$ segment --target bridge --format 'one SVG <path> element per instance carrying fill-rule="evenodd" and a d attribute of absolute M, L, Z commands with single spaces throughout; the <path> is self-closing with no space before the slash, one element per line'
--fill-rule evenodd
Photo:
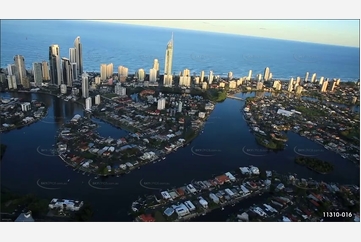
<path fill-rule="evenodd" d="M 244 99 L 239 97 L 228 95 L 227 98 L 238 100 L 243 101 Z"/>

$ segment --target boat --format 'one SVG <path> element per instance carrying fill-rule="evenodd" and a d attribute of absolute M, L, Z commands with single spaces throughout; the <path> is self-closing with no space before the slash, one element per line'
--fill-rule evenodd
<path fill-rule="evenodd" d="M 224 207 L 222 207 L 221 209 L 223 212 L 224 208 Z"/>
<path fill-rule="evenodd" d="M 71 181 L 70 180 L 69 178 L 67 182 Z"/>
<path fill-rule="evenodd" d="M 98 177 L 93 178 L 96 179 L 98 179 Z"/>
<path fill-rule="evenodd" d="M 165 160 L 166 158 L 167 157 L 163 157 L 162 160 Z"/>

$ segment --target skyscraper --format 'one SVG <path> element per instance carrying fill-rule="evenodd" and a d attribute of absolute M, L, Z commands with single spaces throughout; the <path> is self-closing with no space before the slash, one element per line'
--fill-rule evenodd
<path fill-rule="evenodd" d="M 84 73 L 82 75 L 82 97 L 84 98 L 88 98 L 89 96 L 89 87 L 88 74 Z"/>
<path fill-rule="evenodd" d="M 311 78 L 311 81 L 312 83 L 316 81 L 317 74 L 315 73 L 314 72 Z"/>
<path fill-rule="evenodd" d="M 42 67 L 42 63 L 33 63 L 33 67 L 34 81 L 36 85 L 37 86 L 41 86 L 42 84 L 43 78 Z"/>
<path fill-rule="evenodd" d="M 228 77 L 228 80 L 232 80 L 233 78 L 233 72 L 229 72 L 228 75 L 227 79 Z"/>
<path fill-rule="evenodd" d="M 172 69 L 173 51 L 173 34 L 172 32 L 172 36 L 170 41 L 168 42 L 166 50 L 165 59 L 165 66 L 164 75 L 172 75 Z"/>
<path fill-rule="evenodd" d="M 24 57 L 20 55 L 16 55 L 14 58 L 14 60 L 16 68 L 16 73 L 15 73 L 17 84 L 21 84 L 23 87 L 28 88 L 30 87 L 30 84 L 28 78 L 27 80 L 25 65 L 25 61 Z"/>
<path fill-rule="evenodd" d="M 267 81 L 269 80 L 270 71 L 269 67 L 266 67 L 264 73 L 264 80 Z"/>
<path fill-rule="evenodd" d="M 111 63 L 107 65 L 106 68 L 106 77 L 108 78 L 112 77 L 114 72 L 114 68 L 113 63 Z"/>
<path fill-rule="evenodd" d="M 79 75 L 78 76 L 77 64 L 75 63 L 71 63 L 71 69 L 73 76 L 73 80 L 77 80 Z"/>
<path fill-rule="evenodd" d="M 165 62 L 164 79 L 164 85 L 167 86 L 171 86 L 172 84 L 172 69 L 173 51 L 174 44 L 173 41 L 173 33 L 170 41 L 168 42 L 166 50 L 165 58 Z"/>
<path fill-rule="evenodd" d="M 100 69 L 100 77 L 102 81 L 106 80 L 107 76 L 107 65 L 105 64 L 101 64 Z"/>
<path fill-rule="evenodd" d="M 51 45 L 49 48 L 49 53 L 50 73 L 50 78 L 51 84 L 59 86 L 62 84 L 61 62 L 60 55 L 60 50 L 58 45 Z"/>
<path fill-rule="evenodd" d="M 76 38 L 74 42 L 75 54 L 75 58 L 77 65 L 78 74 L 81 75 L 83 72 L 83 67 L 82 50 L 82 45 L 80 41 L 80 36 L 76 37 Z"/>
<path fill-rule="evenodd" d="M 8 64 L 7 69 L 8 75 L 9 75 L 12 76 L 10 75 L 15 75 L 16 71 L 16 65 L 14 64 Z"/>
<path fill-rule="evenodd" d="M 154 59 L 153 68 L 154 69 L 157 71 L 156 75 L 158 78 L 159 74 L 159 63 L 158 59 Z"/>
<path fill-rule="evenodd" d="M 328 81 L 324 81 L 322 84 L 321 88 L 321 92 L 326 92 L 327 91 Z"/>
<path fill-rule="evenodd" d="M 204 71 L 201 71 L 200 77 L 200 81 L 202 84 L 204 80 L 205 72 Z"/>
<path fill-rule="evenodd" d="M 153 69 L 150 69 L 149 76 L 149 81 L 152 82 L 156 82 L 157 78 L 158 70 L 155 69 L 155 68 L 151 68 Z"/>
<path fill-rule="evenodd" d="M 71 63 L 69 59 L 67 58 L 62 58 L 62 72 L 63 84 L 67 85 L 68 87 L 72 87 L 73 83 L 73 76 Z"/>
<path fill-rule="evenodd" d="M 208 79 L 208 83 L 209 85 L 212 84 L 214 78 L 213 71 L 210 71 Z"/>
<path fill-rule="evenodd" d="M 76 48 L 69 48 L 69 59 L 71 63 L 76 63 Z"/>
<path fill-rule="evenodd" d="M 249 73 L 247 77 L 247 80 L 250 81 L 252 77 L 252 70 L 249 70 Z"/>
<path fill-rule="evenodd" d="M 306 72 L 305 78 L 305 82 L 308 82 L 309 74 L 309 72 Z"/>
<path fill-rule="evenodd" d="M 43 80 L 48 81 L 50 80 L 49 70 L 49 66 L 47 62 L 45 61 L 43 61 L 42 64 L 42 72 Z"/>
<path fill-rule="evenodd" d="M 140 81 L 144 81 L 146 73 L 145 75 L 145 73 L 144 69 L 140 69 L 136 72 L 136 76 L 139 82 Z"/>

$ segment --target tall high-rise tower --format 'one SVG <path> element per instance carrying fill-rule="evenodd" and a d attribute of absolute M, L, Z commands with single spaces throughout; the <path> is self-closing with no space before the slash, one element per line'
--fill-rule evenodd
<path fill-rule="evenodd" d="M 41 86 L 42 84 L 43 78 L 42 67 L 42 63 L 35 63 L 37 62 L 33 63 L 33 67 L 34 81 L 36 85 L 37 86 Z"/>
<path fill-rule="evenodd" d="M 60 55 L 60 49 L 58 45 L 51 45 L 49 48 L 49 53 L 50 73 L 50 78 L 51 84 L 59 86 L 62 84 L 61 62 Z"/>
<path fill-rule="evenodd" d="M 168 42 L 166 50 L 165 59 L 165 66 L 164 75 L 172 75 L 172 69 L 173 51 L 173 34 L 172 32 L 172 36 L 170 41 Z"/>
<path fill-rule="evenodd" d="M 81 75 L 83 72 L 83 67 L 82 50 L 82 45 L 80 41 L 80 37 L 79 36 L 75 39 L 74 43 L 75 53 L 75 58 L 77 65 L 78 74 Z"/>
<path fill-rule="evenodd" d="M 154 69 L 157 71 L 156 75 L 158 78 L 159 74 L 159 63 L 158 59 L 154 59 L 153 68 Z"/>
<path fill-rule="evenodd" d="M 65 58 L 62 58 L 62 68 L 63 84 L 67 85 L 68 87 L 72 87 L 73 83 L 73 78 L 72 67 L 69 59 Z"/>
<path fill-rule="evenodd" d="M 82 97 L 84 98 L 88 98 L 89 96 L 89 86 L 88 75 L 87 73 L 83 73 L 82 76 Z"/>
<path fill-rule="evenodd" d="M 170 41 L 168 42 L 166 50 L 165 58 L 165 62 L 164 79 L 164 85 L 167 86 L 171 86 L 172 84 L 172 69 L 173 51 L 174 44 L 173 37 L 173 33 Z"/>
<path fill-rule="evenodd" d="M 16 80 L 17 84 L 20 84 L 27 88 L 29 87 L 29 84 L 27 79 L 25 65 L 25 61 L 24 57 L 20 55 L 16 55 L 14 58 L 14 60 L 16 68 L 15 77 L 16 75 Z"/>
<path fill-rule="evenodd" d="M 49 81 L 50 80 L 49 69 L 48 63 L 45 61 L 43 61 L 42 64 L 42 72 L 43 80 Z"/>
<path fill-rule="evenodd" d="M 264 73 L 264 80 L 267 81 L 269 80 L 270 72 L 270 68 L 268 67 L 266 67 Z"/>

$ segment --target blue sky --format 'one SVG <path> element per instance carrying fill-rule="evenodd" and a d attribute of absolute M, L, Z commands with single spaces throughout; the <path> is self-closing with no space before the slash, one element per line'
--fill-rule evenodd
<path fill-rule="evenodd" d="M 165 20 L 96 20 L 109 22 L 162 27 L 175 28 L 204 31 L 235 34 L 262 37 L 317 43 L 355 47 L 359 47 L 359 20 Z"/>

